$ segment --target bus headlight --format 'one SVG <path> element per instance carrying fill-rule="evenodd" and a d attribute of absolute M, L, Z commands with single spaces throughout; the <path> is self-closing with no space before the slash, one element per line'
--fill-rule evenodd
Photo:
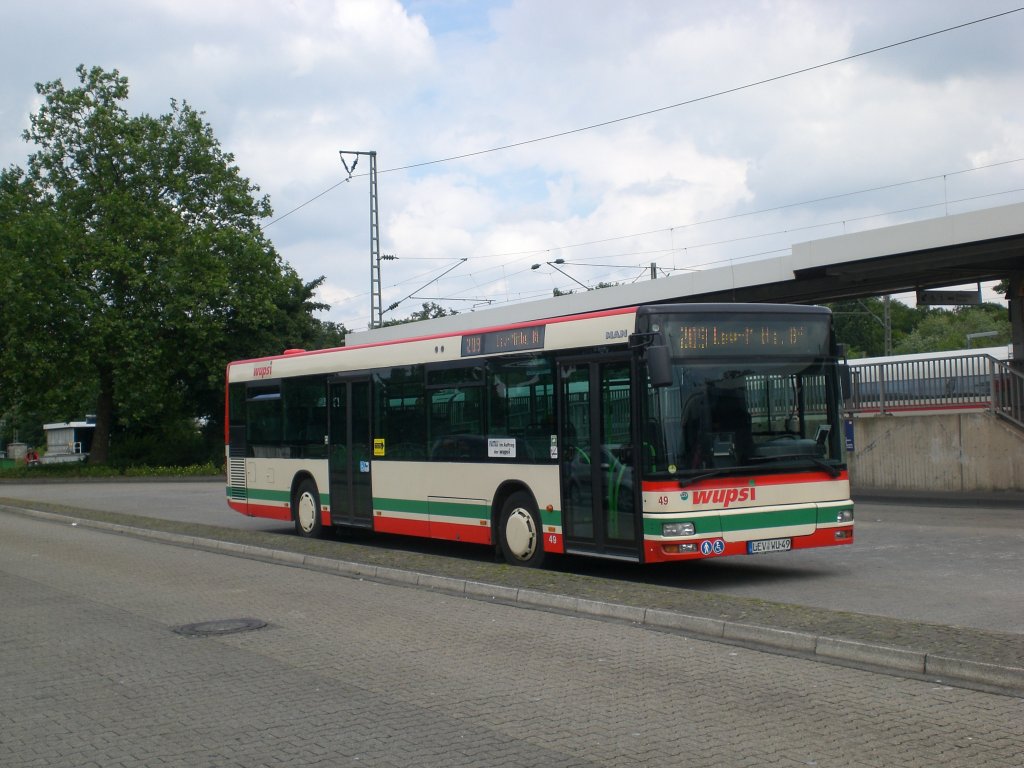
<path fill-rule="evenodd" d="M 675 522 L 671 523 L 663 523 L 662 535 L 666 537 L 693 536 L 695 532 L 695 528 L 693 522 Z"/>
<path fill-rule="evenodd" d="M 854 520 L 854 512 L 852 508 L 848 508 L 837 511 L 837 523 L 852 523 Z"/>

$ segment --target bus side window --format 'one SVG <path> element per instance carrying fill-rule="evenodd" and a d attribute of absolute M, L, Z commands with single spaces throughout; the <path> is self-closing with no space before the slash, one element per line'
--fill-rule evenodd
<path fill-rule="evenodd" d="M 515 461 L 525 463 L 547 463 L 552 461 L 552 437 L 556 434 L 554 412 L 553 361 L 550 357 L 539 355 L 524 356 L 520 355 L 495 359 L 488 363 L 489 385 L 487 389 L 487 436 L 496 438 L 515 437 L 517 446 Z"/>
<path fill-rule="evenodd" d="M 377 373 L 374 390 L 376 394 L 374 437 L 384 439 L 385 453 L 377 459 L 414 461 L 427 459 L 429 445 L 427 431 L 429 414 L 426 409 L 424 397 L 425 387 L 423 365 L 395 367 Z"/>

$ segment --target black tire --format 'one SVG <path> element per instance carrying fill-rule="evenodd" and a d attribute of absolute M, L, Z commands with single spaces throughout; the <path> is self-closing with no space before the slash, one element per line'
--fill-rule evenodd
<path fill-rule="evenodd" d="M 292 514 L 296 533 L 300 536 L 308 538 L 319 538 L 323 533 L 323 527 L 321 519 L 320 499 L 316 483 L 310 479 L 305 479 L 298 485 L 292 500 Z"/>
<path fill-rule="evenodd" d="M 512 565 L 531 567 L 541 567 L 545 557 L 543 546 L 543 531 L 538 510 L 530 494 L 520 491 L 508 497 L 503 506 L 499 517 L 498 540 L 505 561 Z"/>

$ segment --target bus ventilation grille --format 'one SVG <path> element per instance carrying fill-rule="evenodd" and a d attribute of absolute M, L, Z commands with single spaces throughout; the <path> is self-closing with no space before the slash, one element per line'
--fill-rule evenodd
<path fill-rule="evenodd" d="M 233 500 L 244 500 L 247 498 L 246 483 L 246 469 L 244 459 L 229 459 L 229 486 L 228 491 L 229 497 Z"/>

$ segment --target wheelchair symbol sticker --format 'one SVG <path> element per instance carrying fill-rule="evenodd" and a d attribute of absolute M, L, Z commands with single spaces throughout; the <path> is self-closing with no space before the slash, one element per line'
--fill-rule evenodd
<path fill-rule="evenodd" d="M 723 554 L 725 549 L 725 543 L 723 539 L 717 539 L 713 540 L 706 540 L 701 542 L 700 549 L 702 555 L 707 556 L 712 554 L 719 555 Z"/>

